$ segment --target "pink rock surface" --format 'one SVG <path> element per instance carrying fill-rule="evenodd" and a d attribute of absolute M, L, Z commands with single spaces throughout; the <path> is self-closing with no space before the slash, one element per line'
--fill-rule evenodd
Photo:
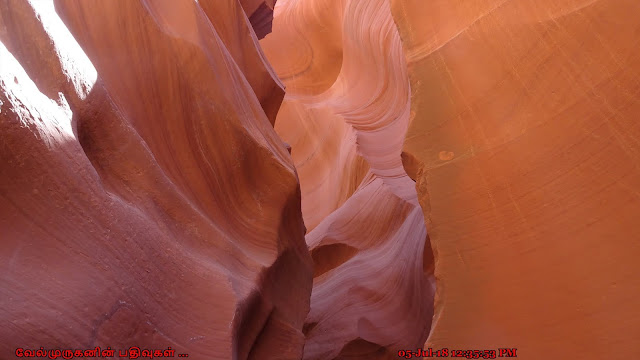
<path fill-rule="evenodd" d="M 0 248 L 1 263 L 0 290 L 0 358 L 12 357 L 16 348 L 85 348 L 98 346 L 122 349 L 132 346 L 174 350 L 195 359 L 300 359 L 303 345 L 303 322 L 308 311 L 311 286 L 311 260 L 303 241 L 304 227 L 300 213 L 300 193 L 296 173 L 289 153 L 269 122 L 268 114 L 275 115 L 283 89 L 264 61 L 245 15 L 234 3 L 155 1 L 55 1 L 9 1 L 0 1 Z"/>
<path fill-rule="evenodd" d="M 315 265 L 311 309 L 306 321 L 304 359 L 397 359 L 398 349 L 415 349 L 423 344 L 428 334 L 432 315 L 433 287 L 432 260 L 421 209 L 418 205 L 414 182 L 407 176 L 402 166 L 401 150 L 409 120 L 409 81 L 401 42 L 387 1 L 279 1 L 275 12 L 273 32 L 260 41 L 267 56 L 288 89 L 275 125 L 276 130 L 292 148 L 292 156 L 299 173 L 302 195 L 302 212 L 309 232 L 306 237 Z"/>

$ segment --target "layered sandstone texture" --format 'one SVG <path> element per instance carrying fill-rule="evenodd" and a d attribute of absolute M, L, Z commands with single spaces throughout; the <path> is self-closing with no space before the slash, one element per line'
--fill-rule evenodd
<path fill-rule="evenodd" d="M 640 81 L 640 2 L 631 0 L 201 0 L 0 0 L 0 358 L 12 358 L 16 348 L 169 347 L 194 359 L 302 359 L 307 360 L 398 359 L 398 350 L 516 348 L 521 359 L 633 359 L 640 356 L 640 317 L 637 310 L 640 246 Z"/>
<path fill-rule="evenodd" d="M 638 49 L 640 3 L 633 0 L 507 0 L 454 1 L 390 0 L 391 7 L 403 44 L 411 82 L 411 105 L 413 117 L 404 142 L 407 170 L 414 176 L 436 260 L 435 271 L 437 282 L 434 323 L 427 346 L 469 349 L 517 348 L 518 359 L 630 359 L 640 357 L 640 315 L 638 309 L 640 232 L 640 53 Z"/>
<path fill-rule="evenodd" d="M 302 212 L 308 231 L 306 238 L 314 263 L 314 274 L 311 307 L 304 329 L 306 340 L 303 360 L 344 359 L 398 359 L 398 349 L 414 349 L 422 347 L 429 333 L 433 311 L 434 281 L 432 255 L 413 181 L 407 175 L 402 164 L 401 153 L 410 115 L 410 86 L 402 44 L 387 0 L 304 0 L 279 0 L 275 8 L 273 31 L 261 41 L 264 51 L 287 90 L 274 128 L 291 147 L 291 153 L 299 175 L 302 194 Z"/>
<path fill-rule="evenodd" d="M 300 192 L 295 168 L 286 147 L 271 126 L 285 91 L 265 59 L 250 20 L 242 6 L 253 8 L 252 2 L 209 0 L 190 1 L 156 0 L 96 1 L 2 0 L 0 4 L 0 317 L 0 358 L 12 358 L 16 348 L 90 348 L 97 346 L 125 349 L 130 346 L 157 349 L 171 348 L 194 359 L 301 359 L 303 348 L 303 324 L 309 309 L 313 266 L 304 241 L 305 230 L 300 209 Z"/>

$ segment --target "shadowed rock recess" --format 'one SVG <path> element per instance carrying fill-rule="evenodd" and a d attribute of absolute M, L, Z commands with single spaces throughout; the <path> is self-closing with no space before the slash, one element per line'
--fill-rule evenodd
<path fill-rule="evenodd" d="M 21 358 L 39 350 L 47 356 L 97 348 L 115 350 L 114 358 L 133 347 L 184 354 L 196 360 L 384 360 L 422 356 L 418 349 L 448 350 L 450 356 L 495 358 L 508 353 L 522 359 L 632 359 L 640 357 L 640 319 L 636 299 L 640 283 L 640 55 L 640 3 L 633 0 L 0 0 L 0 359 Z"/>

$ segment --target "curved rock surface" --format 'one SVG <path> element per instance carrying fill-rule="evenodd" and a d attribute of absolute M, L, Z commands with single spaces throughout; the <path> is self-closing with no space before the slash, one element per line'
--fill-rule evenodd
<path fill-rule="evenodd" d="M 417 201 L 415 185 L 402 168 L 401 150 L 409 120 L 409 81 L 402 46 L 387 0 L 357 1 L 294 1 L 279 0 L 275 9 L 273 32 L 261 41 L 265 54 L 286 86 L 287 92 L 275 124 L 276 130 L 291 147 L 292 156 L 299 174 L 302 194 L 302 213 L 309 232 L 306 237 L 314 262 L 314 279 L 310 311 L 305 324 L 306 341 L 303 358 L 309 360 L 332 359 L 395 359 L 399 349 L 415 349 L 423 345 L 430 328 L 434 293 L 433 264 L 421 210 Z"/>
<path fill-rule="evenodd" d="M 282 86 L 264 60 L 246 16 L 236 1 L 177 2 L 172 0 L 84 1 L 4 0 L 0 2 L 0 273 L 0 358 L 10 358 L 18 347 L 30 349 L 85 348 L 95 347 L 172 349 L 195 359 L 300 359 L 303 347 L 303 323 L 308 311 L 312 280 L 311 259 L 302 239 L 305 231 L 300 212 L 300 193 L 296 172 L 286 148 L 268 120 L 274 117 L 283 95 Z"/>
<path fill-rule="evenodd" d="M 634 358 L 640 354 L 640 317 L 636 311 L 640 246 L 640 192 L 640 122 L 640 54 L 638 47 L 640 4 L 636 1 L 593 0 L 451 1 L 391 0 L 392 10 L 402 38 L 411 79 L 413 119 L 404 144 L 409 172 L 414 172 L 436 260 L 437 289 L 433 330 L 426 346 L 471 349 L 517 348 L 518 359 L 577 359 Z"/>
<path fill-rule="evenodd" d="M 0 0 L 0 359 L 13 358 L 17 348 L 35 349 L 140 348 L 171 349 L 192 359 L 263 359 L 294 360 L 398 359 L 398 351 L 423 347 L 490 350 L 510 347 L 522 359 L 583 359 L 636 358 L 640 353 L 640 319 L 636 310 L 640 246 L 640 122 L 640 54 L 637 50 L 640 6 L 636 0 L 277 0 Z"/>

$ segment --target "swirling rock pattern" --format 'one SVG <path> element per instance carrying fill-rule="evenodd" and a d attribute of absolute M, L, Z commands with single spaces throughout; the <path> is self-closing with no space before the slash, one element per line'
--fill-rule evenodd
<path fill-rule="evenodd" d="M 168 348 L 196 359 L 298 359 L 302 356 L 304 319 L 308 312 L 312 280 L 311 258 L 304 244 L 299 185 L 290 155 L 268 120 L 274 117 L 283 95 L 282 86 L 264 60 L 248 20 L 237 1 L 110 0 L 90 1 L 43 1 L 4 0 L 0 2 L 0 314 L 0 357 L 7 358 L 18 348 L 85 348 L 94 346 Z"/>
<path fill-rule="evenodd" d="M 417 187 L 435 255 L 437 287 L 433 330 L 426 347 L 488 348 L 518 347 L 518 359 L 581 359 L 632 358 L 640 355 L 640 318 L 636 309 L 640 247 L 640 192 L 640 123 L 636 120 L 640 109 L 640 53 L 637 49 L 640 9 L 638 1 L 591 0 L 459 1 L 391 0 L 392 11 L 402 38 L 411 79 L 413 118 L 403 147 L 417 180 Z"/>
<path fill-rule="evenodd" d="M 305 326 L 306 341 L 303 358 L 309 360 L 332 359 L 397 359 L 398 349 L 414 349 L 424 344 L 430 329 L 434 288 L 431 251 L 413 182 L 404 171 L 401 158 L 402 145 L 409 120 L 409 80 L 401 42 L 387 0 L 357 1 L 315 0 L 311 1 L 279 0 L 275 9 L 273 32 L 261 41 L 265 54 L 286 86 L 287 92 L 275 124 L 276 130 L 291 147 L 292 156 L 300 177 L 303 216 L 309 232 L 306 237 L 315 265 L 311 307 Z"/>
<path fill-rule="evenodd" d="M 10 358 L 17 348 L 171 348 L 194 359 L 397 359 L 398 351 L 421 347 L 469 349 L 516 348 L 519 359 L 582 359 L 633 358 L 640 354 L 640 319 L 636 310 L 640 245 L 640 123 L 640 54 L 637 50 L 640 4 L 633 0 L 278 0 L 0 0 L 0 358 Z"/>

